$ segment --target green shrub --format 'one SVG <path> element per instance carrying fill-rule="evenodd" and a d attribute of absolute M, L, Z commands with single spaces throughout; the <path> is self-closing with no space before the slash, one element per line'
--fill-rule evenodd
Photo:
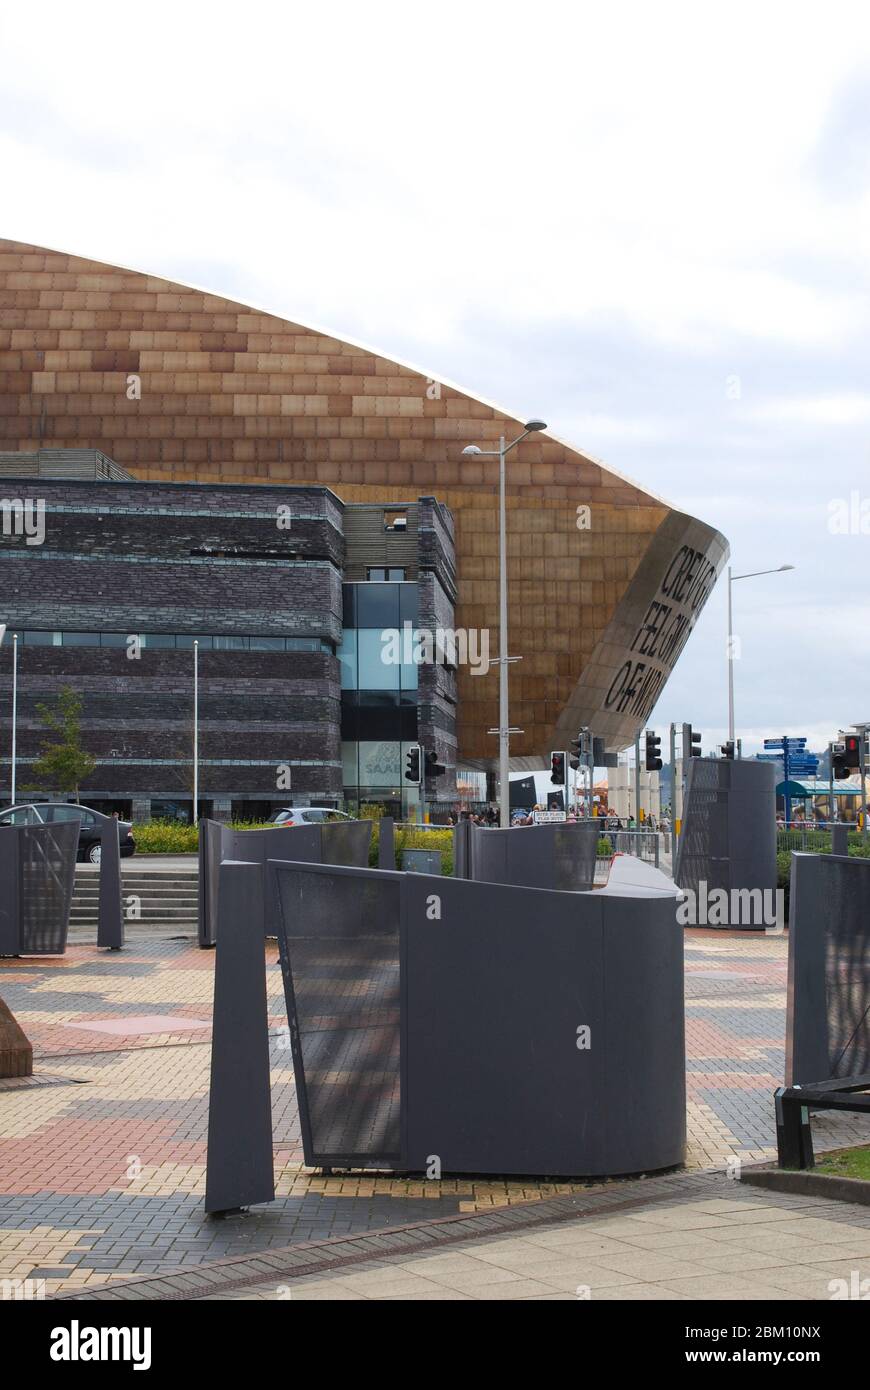
<path fill-rule="evenodd" d="M 196 853 L 198 848 L 198 826 L 168 819 L 157 819 L 147 822 L 134 824 L 132 832 L 135 842 L 137 854 L 173 854 Z"/>
<path fill-rule="evenodd" d="M 440 850 L 442 875 L 453 876 L 453 831 L 451 827 L 436 830 L 416 830 L 412 828 L 396 828 L 394 835 L 395 861 L 397 870 L 401 868 L 402 860 L 402 852 L 406 849 Z M 378 867 L 380 823 L 379 818 L 373 818 L 372 836 L 369 853 L 369 867 Z"/>
<path fill-rule="evenodd" d="M 132 833 L 135 841 L 137 854 L 179 854 L 196 853 L 198 849 L 198 827 L 185 822 L 168 819 L 155 819 L 150 821 L 134 824 Z M 231 827 L 236 830 L 250 830 L 266 828 L 270 823 L 263 821 L 234 821 Z"/>

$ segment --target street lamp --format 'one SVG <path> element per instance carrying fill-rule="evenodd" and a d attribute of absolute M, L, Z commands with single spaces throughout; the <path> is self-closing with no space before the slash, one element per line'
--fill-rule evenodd
<path fill-rule="evenodd" d="M 462 452 L 465 456 L 499 457 L 499 596 L 500 618 L 499 657 L 496 664 L 500 665 L 499 700 L 499 728 L 488 732 L 499 734 L 500 822 L 502 829 L 510 826 L 509 780 L 509 734 L 523 731 L 509 728 L 508 663 L 519 658 L 508 657 L 507 581 L 505 481 L 505 458 L 507 453 L 533 432 L 544 430 L 547 426 L 542 420 L 532 419 L 526 422 L 523 432 L 508 445 L 501 435 L 498 450 L 483 450 L 475 445 L 467 445 Z"/>
<path fill-rule="evenodd" d="M 743 579 L 793 570 L 795 566 L 787 563 L 777 568 L 737 575 L 732 575 L 732 567 L 728 565 L 728 602 L 727 606 L 728 624 L 728 722 L 729 728 L 728 739 L 733 745 L 735 740 L 734 700 L 733 651 L 732 604 L 732 584 Z"/>

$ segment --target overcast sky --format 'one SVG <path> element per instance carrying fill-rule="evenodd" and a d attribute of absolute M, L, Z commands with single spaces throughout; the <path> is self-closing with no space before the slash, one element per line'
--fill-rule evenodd
<path fill-rule="evenodd" d="M 730 541 L 735 574 L 792 563 L 797 570 L 734 585 L 738 732 L 751 751 L 770 733 L 806 734 L 817 744 L 857 719 L 870 719 L 870 599 L 870 11 L 860 4 L 609 5 L 500 3 L 268 5 L 71 5 L 7 6 L 1 20 L 0 187 L 2 234 L 185 280 L 363 341 L 517 412 L 543 416 L 556 434 L 721 529 Z M 726 736 L 725 582 L 718 584 L 650 723 L 689 720 L 705 731 L 705 751 Z M 832 532 L 832 506 L 853 497 L 858 526 Z"/>

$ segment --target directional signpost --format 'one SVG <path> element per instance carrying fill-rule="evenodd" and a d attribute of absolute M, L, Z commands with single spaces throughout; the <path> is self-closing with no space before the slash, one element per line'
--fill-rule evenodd
<path fill-rule="evenodd" d="M 817 775 L 819 760 L 817 756 L 806 749 L 807 737 L 782 737 L 763 740 L 765 749 L 774 749 L 779 751 L 758 755 L 760 760 L 782 762 L 785 788 L 785 819 L 788 824 L 792 819 L 791 810 L 790 779 L 812 777 Z"/>

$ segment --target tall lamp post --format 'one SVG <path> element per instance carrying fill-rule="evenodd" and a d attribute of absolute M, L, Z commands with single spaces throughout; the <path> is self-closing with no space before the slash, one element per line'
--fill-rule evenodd
<path fill-rule="evenodd" d="M 739 580 L 793 570 L 796 567 L 788 563 L 774 569 L 737 575 L 732 575 L 732 566 L 728 566 L 728 599 L 727 606 L 728 628 L 728 645 L 727 649 L 728 667 L 728 739 L 733 744 L 735 740 L 734 695 L 734 676 L 733 669 L 734 663 L 733 642 L 732 607 L 732 585 Z"/>
<path fill-rule="evenodd" d="M 509 727 L 508 665 L 510 661 L 519 659 L 508 656 L 507 577 L 505 480 L 505 455 L 530 434 L 547 428 L 545 422 L 534 418 L 527 422 L 522 433 L 510 443 L 506 444 L 504 436 L 500 437 L 498 450 L 483 450 L 474 444 L 464 447 L 462 454 L 468 456 L 499 457 L 499 658 L 499 728 L 488 732 L 497 732 L 499 736 L 500 823 L 502 829 L 510 826 L 509 753 L 510 734 L 522 731 Z"/>
<path fill-rule="evenodd" d="M 13 635 L 13 675 L 12 698 L 12 735 L 11 758 L 11 805 L 15 804 L 16 799 L 17 777 L 17 705 L 18 683 L 18 633 Z"/>
<path fill-rule="evenodd" d="M 199 764 L 199 752 L 198 739 L 199 735 L 198 690 L 198 642 L 196 639 L 193 644 L 194 665 L 193 688 L 193 804 L 192 825 L 198 825 Z"/>

